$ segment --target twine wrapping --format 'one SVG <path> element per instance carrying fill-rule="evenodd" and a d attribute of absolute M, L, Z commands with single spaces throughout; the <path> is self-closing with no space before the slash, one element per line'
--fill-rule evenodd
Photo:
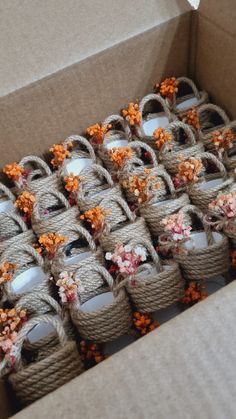
<path fill-rule="evenodd" d="M 203 142 L 205 148 L 210 151 L 214 148 L 211 140 L 211 136 L 214 131 L 224 128 L 227 124 L 231 123 L 229 118 L 223 109 L 216 105 L 212 104 L 205 104 L 196 109 L 197 116 L 199 120 L 200 127 L 198 130 L 198 135 L 199 139 Z M 216 121 L 212 120 L 211 117 L 216 118 Z"/>
<path fill-rule="evenodd" d="M 236 141 L 234 141 L 233 147 L 225 152 L 223 159 L 223 162 L 228 172 L 235 172 L 236 166 Z M 224 132 L 228 130 L 231 130 L 234 134 L 236 137 L 236 121 L 234 121 L 224 127 L 224 129 L 222 133 L 223 136 L 224 134 Z"/>
<path fill-rule="evenodd" d="M 79 191 L 77 196 L 77 200 L 79 207 L 86 201 L 87 197 L 98 192 L 102 189 L 102 190 L 108 187 L 113 187 L 114 183 L 111 176 L 107 170 L 101 166 L 95 164 L 85 169 L 81 172 L 82 183 Z"/>
<path fill-rule="evenodd" d="M 128 294 L 137 310 L 143 313 L 150 313 L 167 307 L 180 299 L 184 292 L 184 282 L 181 277 L 177 263 L 173 262 L 163 266 L 151 242 L 146 241 L 141 238 L 138 240 L 132 241 L 128 244 L 135 246 L 139 245 L 145 248 L 152 260 L 152 262 L 141 265 L 136 273 L 128 277 L 125 281 Z"/>
<path fill-rule="evenodd" d="M 190 99 L 195 98 L 197 99 L 197 101 L 194 106 L 194 107 L 198 107 L 208 102 L 208 93 L 205 91 L 199 91 L 196 86 L 194 82 L 190 79 L 186 77 L 179 77 L 178 79 L 177 77 L 178 85 L 178 93 L 175 93 L 173 97 L 172 110 L 173 112 L 179 116 L 191 109 L 193 107 L 185 106 L 184 108 L 182 105 L 180 110 L 178 107 L 178 105 L 182 104 L 186 101 Z M 192 92 L 185 94 L 182 95 L 178 94 L 181 90 L 180 89 L 181 85 L 186 85 L 190 88 Z"/>
<path fill-rule="evenodd" d="M 76 343 L 67 339 L 62 323 L 52 316 L 46 315 L 33 318 L 23 326 L 19 333 L 15 344 L 17 349 L 16 356 L 16 362 L 15 366 L 16 372 L 10 374 L 8 379 L 14 391 L 22 406 L 28 405 L 60 387 L 82 373 L 84 369 L 83 365 L 76 347 Z M 23 367 L 21 360 L 21 350 L 26 337 L 30 330 L 40 322 L 44 322 L 53 325 L 57 332 L 60 344 L 60 349 L 58 348 L 55 352 L 38 362 L 34 362 Z"/>
<path fill-rule="evenodd" d="M 25 229 L 21 232 L 15 236 L 3 241 L 0 241 L 0 256 L 1 256 L 3 252 L 9 248 L 14 245 L 16 247 L 20 245 L 20 246 L 25 244 L 28 245 L 33 245 L 36 241 L 36 237 L 31 228 L 29 230 L 25 224 Z"/>
<path fill-rule="evenodd" d="M 23 232 L 26 232 L 28 229 L 25 223 L 21 217 L 21 216 L 14 212 L 15 211 L 9 211 L 11 212 L 6 212 L 0 213 L 0 242 L 7 240 L 12 238 L 13 239 L 18 235 Z"/>
<path fill-rule="evenodd" d="M 100 274 L 104 283 L 107 283 L 109 289 L 113 294 L 114 300 L 109 304 L 105 305 L 98 310 L 91 312 L 86 312 L 82 310 L 79 302 L 72 303 L 70 306 L 70 311 L 72 320 L 79 332 L 82 338 L 102 343 L 112 341 L 128 332 L 132 323 L 132 313 L 130 304 L 124 288 L 117 290 L 115 289 L 113 279 L 109 273 L 104 267 L 98 265 L 91 270 Z M 90 275 L 89 271 L 91 267 L 88 267 L 88 276 Z"/>
<path fill-rule="evenodd" d="M 0 181 L 0 202 L 6 200 L 6 198 L 10 200 L 14 203 L 14 202 L 16 198 L 12 191 L 6 186 L 2 183 Z"/>

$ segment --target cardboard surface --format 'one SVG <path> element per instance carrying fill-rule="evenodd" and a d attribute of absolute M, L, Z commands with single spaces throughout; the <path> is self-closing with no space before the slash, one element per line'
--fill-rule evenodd
<path fill-rule="evenodd" d="M 201 16 L 203 16 L 217 27 L 221 28 L 225 32 L 233 36 L 236 36 L 236 24 L 235 26 L 236 18 L 236 5 L 235 0 L 201 0 L 198 11 Z"/>
<path fill-rule="evenodd" d="M 80 417 L 86 419 L 122 419 L 127 418 L 132 419 L 236 419 L 236 384 L 235 375 L 236 353 L 236 330 L 235 326 L 236 308 L 236 281 L 213 295 L 203 302 L 186 311 L 138 341 L 82 375 L 55 392 L 13 417 L 19 419 L 33 418 L 38 419 L 45 417 L 52 419 L 60 419 L 65 418 L 76 419 Z"/>

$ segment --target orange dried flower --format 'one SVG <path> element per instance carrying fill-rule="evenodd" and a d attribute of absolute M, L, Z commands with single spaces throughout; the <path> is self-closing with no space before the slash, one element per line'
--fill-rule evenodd
<path fill-rule="evenodd" d="M 132 151 L 130 147 L 121 147 L 117 148 L 112 148 L 110 151 L 110 158 L 112 162 L 117 169 L 122 169 L 127 160 L 130 160 L 132 156 Z"/>
<path fill-rule="evenodd" d="M 20 167 L 17 163 L 13 163 L 11 164 L 7 164 L 3 169 L 3 173 L 6 174 L 8 178 L 14 181 L 18 181 L 20 176 L 24 171 L 24 169 Z"/>
<path fill-rule="evenodd" d="M 81 220 L 84 220 L 90 224 L 92 229 L 97 233 L 99 232 L 99 233 L 103 230 L 105 222 L 105 218 L 108 214 L 109 216 L 110 210 L 108 209 L 104 210 L 99 206 L 96 207 L 87 211 L 82 215 L 80 217 Z"/>
<path fill-rule="evenodd" d="M 128 104 L 128 108 L 122 110 L 122 116 L 128 121 L 131 126 L 138 125 L 140 125 L 141 118 L 141 114 L 139 109 L 139 105 L 135 103 L 132 102 Z"/>
<path fill-rule="evenodd" d="M 0 285 L 10 281 L 12 278 L 17 265 L 6 261 L 0 265 Z"/>
<path fill-rule="evenodd" d="M 46 233 L 48 234 L 44 234 L 39 237 L 39 243 L 42 249 L 46 251 L 47 255 L 48 258 L 51 259 L 55 256 L 60 246 L 66 242 L 66 237 L 63 236 L 56 233 Z"/>
<path fill-rule="evenodd" d="M 155 182 L 156 178 L 154 178 L 156 177 L 151 175 L 151 170 L 146 168 L 144 170 L 144 178 L 143 176 L 133 175 L 128 178 L 129 179 L 122 182 L 122 186 L 126 189 L 127 189 L 137 197 L 139 203 L 143 203 L 148 201 L 150 197 L 150 187 L 152 182 Z M 156 182 L 154 186 L 157 190 L 160 186 L 160 183 Z"/>
<path fill-rule="evenodd" d="M 198 117 L 197 114 L 196 108 L 193 108 L 191 109 L 185 113 L 182 119 L 184 123 L 190 125 L 197 130 L 200 129 L 200 122 Z"/>
<path fill-rule="evenodd" d="M 103 144 L 105 134 L 107 133 L 110 128 L 111 130 L 112 125 L 110 124 L 104 127 L 100 126 L 102 125 L 97 123 L 93 125 L 89 127 L 88 127 L 86 131 L 89 136 L 93 139 L 93 143 L 96 144 Z"/>
<path fill-rule="evenodd" d="M 199 159 L 195 159 L 194 157 L 190 157 L 188 160 L 182 161 L 180 163 L 178 167 L 178 169 L 177 178 L 184 182 L 185 182 L 189 183 L 197 181 L 198 177 L 197 176 L 201 171 L 203 165 L 201 160 Z"/>
<path fill-rule="evenodd" d="M 160 93 L 161 96 L 166 97 L 170 100 L 172 101 L 173 99 L 174 94 L 178 92 L 178 88 L 179 82 L 175 77 L 170 77 L 172 78 L 167 78 L 162 82 L 160 84 L 156 84 L 155 86 L 155 90 Z"/>
<path fill-rule="evenodd" d="M 82 340 L 80 343 L 80 349 L 81 357 L 83 362 L 89 361 L 89 362 L 93 361 L 97 364 L 106 359 L 108 357 L 107 356 L 102 354 L 102 351 L 101 346 L 94 342 L 87 343 L 86 341 Z"/>
<path fill-rule="evenodd" d="M 231 253 L 231 264 L 233 268 L 236 268 L 236 250 L 233 250 Z"/>
<path fill-rule="evenodd" d="M 27 191 L 25 191 L 21 193 L 17 198 L 14 205 L 17 208 L 25 214 L 26 214 L 29 216 L 31 216 L 33 211 L 33 207 L 36 199 L 35 200 L 35 196 L 31 194 Z"/>
<path fill-rule="evenodd" d="M 51 161 L 52 166 L 55 168 L 61 167 L 63 163 L 66 158 L 70 156 L 69 148 L 70 149 L 73 147 L 72 143 L 68 143 L 66 147 L 62 144 L 55 144 L 51 147 L 49 151 L 53 154 L 54 158 Z"/>
<path fill-rule="evenodd" d="M 221 157 L 223 152 L 233 147 L 233 142 L 236 138 L 235 134 L 232 132 L 233 131 L 229 129 L 222 132 L 218 130 L 213 132 L 211 137 L 211 141 L 214 145 L 220 156 Z"/>
<path fill-rule="evenodd" d="M 144 335 L 155 329 L 160 326 L 160 323 L 156 321 L 153 321 L 152 316 L 151 318 L 150 314 L 137 312 L 134 312 L 133 315 L 133 324 L 136 330 L 137 329 L 140 333 L 142 335 Z"/>
<path fill-rule="evenodd" d="M 192 305 L 207 298 L 208 297 L 208 293 L 204 291 L 205 287 L 204 283 L 202 282 L 190 282 L 188 287 L 185 291 L 184 295 L 181 300 L 182 303 L 188 305 Z"/>
<path fill-rule="evenodd" d="M 64 179 L 65 185 L 65 189 L 69 192 L 74 192 L 79 191 L 80 187 L 79 180 L 81 179 L 77 176 L 75 176 L 72 172 L 69 176 L 65 176 Z"/>
<path fill-rule="evenodd" d="M 156 139 L 155 144 L 158 150 L 160 150 L 163 146 L 165 144 L 169 142 L 170 143 L 173 139 L 172 135 L 170 134 L 162 128 L 157 128 L 153 133 L 153 135 Z"/>
<path fill-rule="evenodd" d="M 24 310 L 12 308 L 13 309 L 0 309 L 0 362 L 5 358 L 8 362 L 9 366 L 13 366 L 15 360 L 14 349 L 15 351 L 14 345 L 17 335 L 20 329 L 23 324 L 27 320 L 26 315 L 26 311 Z"/>

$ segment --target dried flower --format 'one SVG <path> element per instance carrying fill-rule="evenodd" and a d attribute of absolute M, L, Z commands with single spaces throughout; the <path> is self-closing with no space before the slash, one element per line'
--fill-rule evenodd
<path fill-rule="evenodd" d="M 167 78 L 162 82 L 160 84 L 156 84 L 155 87 L 156 92 L 159 92 L 161 96 L 166 97 L 171 101 L 173 100 L 173 98 L 174 94 L 178 92 L 178 88 L 179 82 L 175 77 L 170 77 L 172 78 Z"/>
<path fill-rule="evenodd" d="M 65 185 L 65 189 L 69 192 L 74 192 L 79 191 L 80 187 L 79 181 L 81 180 L 79 176 L 75 176 L 72 172 L 69 176 L 65 176 L 64 179 Z"/>
<path fill-rule="evenodd" d="M 95 233 L 100 233 L 102 232 L 105 225 L 105 217 L 109 215 L 110 211 L 111 210 L 107 209 L 104 210 L 99 206 L 96 207 L 87 211 L 83 214 L 80 217 L 80 219 L 85 221 L 89 223 L 91 225 L 92 231 L 93 229 Z"/>
<path fill-rule="evenodd" d="M 151 170 L 146 168 L 145 167 L 143 175 L 134 175 L 130 176 L 127 180 L 122 181 L 122 187 L 128 190 L 132 193 L 137 197 L 138 203 L 142 203 L 146 202 L 150 199 L 152 190 L 151 192 L 152 187 L 156 188 L 154 189 L 159 189 L 160 185 L 160 183 L 156 181 L 156 177 L 151 175 Z"/>
<path fill-rule="evenodd" d="M 161 225 L 164 227 L 164 231 L 169 234 L 171 235 L 172 240 L 177 241 L 179 241 L 189 237 L 190 236 L 191 226 L 189 226 L 185 225 L 184 220 L 183 214 L 179 213 L 175 214 L 172 214 L 166 217 L 161 221 Z"/>
<path fill-rule="evenodd" d="M 186 305 L 191 306 L 207 298 L 208 297 L 208 293 L 204 291 L 205 287 L 204 283 L 199 281 L 197 282 L 190 282 L 188 287 L 185 291 L 184 295 L 181 300 L 182 303 Z"/>
<path fill-rule="evenodd" d="M 0 285 L 10 281 L 12 278 L 17 265 L 6 261 L 0 265 Z"/>
<path fill-rule="evenodd" d="M 25 170 L 16 163 L 11 163 L 13 164 L 7 164 L 3 169 L 3 173 L 7 175 L 8 178 L 14 181 L 18 181 L 20 177 L 20 176 L 24 171 Z"/>
<path fill-rule="evenodd" d="M 89 343 L 83 340 L 80 343 L 80 348 L 81 358 L 83 362 L 91 364 L 92 363 L 98 364 L 99 363 L 107 358 L 107 355 L 103 355 L 102 352 L 102 347 L 96 343 L 95 342 L 91 342 Z"/>
<path fill-rule="evenodd" d="M 113 125 L 109 124 L 104 127 L 97 123 L 96 124 L 89 127 L 88 127 L 86 131 L 88 135 L 92 138 L 94 144 L 103 144 L 105 134 L 113 127 L 111 126 Z"/>
<path fill-rule="evenodd" d="M 236 250 L 233 250 L 231 253 L 231 264 L 233 268 L 236 268 Z"/>
<path fill-rule="evenodd" d="M 196 159 L 193 157 L 188 158 L 190 159 L 184 160 L 183 160 L 179 163 L 178 168 L 177 178 L 184 182 L 189 183 L 197 181 L 198 179 L 197 175 L 201 172 L 203 165 L 201 159 Z M 181 161 L 181 156 L 180 159 Z"/>
<path fill-rule="evenodd" d="M 106 259 L 111 261 L 117 265 L 121 274 L 126 275 L 130 275 L 136 272 L 138 267 L 140 263 L 146 260 L 147 256 L 146 251 L 143 247 L 139 246 L 132 247 L 131 245 L 125 245 L 118 243 L 115 248 L 114 253 L 107 252 L 105 256 Z"/>
<path fill-rule="evenodd" d="M 233 142 L 236 138 L 235 134 L 229 129 L 222 132 L 218 130 L 213 132 L 212 136 L 211 137 L 211 141 L 214 145 L 216 149 L 218 152 L 219 157 L 222 158 L 223 153 L 233 147 Z"/>
<path fill-rule="evenodd" d="M 62 144 L 55 144 L 51 147 L 49 151 L 53 154 L 54 158 L 51 161 L 52 166 L 56 169 L 57 168 L 61 166 L 66 158 L 68 158 L 70 155 L 69 149 L 71 148 L 72 144 L 70 143 L 65 146 Z"/>
<path fill-rule="evenodd" d="M 110 157 L 110 158 L 116 169 L 122 169 L 127 161 L 128 160 L 130 160 L 132 156 L 132 151 L 130 147 L 120 147 L 118 148 L 112 148 L 109 153 Z"/>
<path fill-rule="evenodd" d="M 153 321 L 153 320 L 150 314 L 146 313 L 134 312 L 133 315 L 133 324 L 136 330 L 142 335 L 146 335 L 146 334 L 160 326 L 160 323 L 156 321 Z"/>
<path fill-rule="evenodd" d="M 56 284 L 59 288 L 59 295 L 61 299 L 62 303 L 66 303 L 76 301 L 78 298 L 78 288 L 80 284 L 80 291 L 82 291 L 81 288 L 82 286 L 79 280 L 74 278 L 73 272 L 69 272 L 65 271 L 61 273 L 60 272 L 59 278 L 56 283 Z"/>
<path fill-rule="evenodd" d="M 128 104 L 128 108 L 122 110 L 122 116 L 128 121 L 131 126 L 138 125 L 140 125 L 141 118 L 141 114 L 139 109 L 139 105 L 135 103 L 132 102 Z"/>
<path fill-rule="evenodd" d="M 158 150 L 160 150 L 163 146 L 163 145 L 167 143 L 171 143 L 173 140 L 173 136 L 166 131 L 162 128 L 157 128 L 153 133 L 153 135 L 156 139 L 155 144 Z M 170 144 L 169 145 L 172 149 L 172 144 Z"/>
<path fill-rule="evenodd" d="M 198 117 L 197 114 L 196 108 L 192 108 L 184 114 L 182 118 L 183 122 L 191 126 L 197 130 L 200 129 L 200 122 Z"/>
<path fill-rule="evenodd" d="M 66 237 L 63 236 L 56 233 L 46 233 L 48 234 L 44 234 L 39 237 L 39 243 L 43 251 L 45 251 L 47 256 L 50 260 L 54 258 L 60 246 L 66 242 Z"/>
<path fill-rule="evenodd" d="M 20 329 L 27 319 L 26 316 L 26 311 L 24 310 L 12 308 L 13 309 L 0 309 L 0 361 L 4 359 L 8 362 L 8 366 L 11 367 L 14 365 L 15 359 L 15 348 L 14 344 L 18 333 Z"/>
<path fill-rule="evenodd" d="M 222 193 L 219 193 L 216 199 L 212 201 L 209 205 L 209 209 L 217 214 L 221 216 L 227 217 L 229 219 L 236 217 L 236 192 L 230 192 L 226 194 Z"/>
<path fill-rule="evenodd" d="M 25 191 L 21 193 L 17 198 L 14 205 L 17 208 L 21 211 L 28 216 L 31 216 L 33 211 L 34 204 L 36 200 L 34 195 L 31 194 L 27 191 Z"/>

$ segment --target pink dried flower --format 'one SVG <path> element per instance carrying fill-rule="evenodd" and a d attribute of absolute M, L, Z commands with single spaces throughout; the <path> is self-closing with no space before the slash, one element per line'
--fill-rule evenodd
<path fill-rule="evenodd" d="M 219 215 L 232 219 L 236 216 L 236 192 L 231 192 L 227 194 L 220 193 L 215 200 L 212 201 L 209 205 L 209 209 L 218 214 Z"/>
<path fill-rule="evenodd" d="M 135 273 L 140 263 L 146 260 L 147 254 L 146 256 L 146 251 L 143 247 L 139 246 L 132 247 L 131 245 L 124 245 L 119 242 L 116 246 L 114 253 L 109 253 L 111 252 L 106 253 L 106 259 L 111 261 L 117 265 L 121 274 L 126 275 L 130 275 Z"/>
<path fill-rule="evenodd" d="M 186 226 L 184 223 L 183 214 L 179 213 L 175 214 L 172 214 L 165 218 L 161 221 L 161 225 L 165 228 L 164 229 L 165 232 L 170 234 L 172 239 L 175 241 L 179 241 L 189 237 L 190 236 L 191 226 Z"/>
<path fill-rule="evenodd" d="M 79 279 L 74 278 L 74 276 L 72 272 L 63 271 L 59 276 L 59 278 L 56 283 L 56 284 L 59 288 L 59 295 L 61 299 L 62 303 L 66 303 L 76 301 L 78 297 L 78 290 L 81 291 L 83 290 L 81 283 L 80 283 Z"/>

